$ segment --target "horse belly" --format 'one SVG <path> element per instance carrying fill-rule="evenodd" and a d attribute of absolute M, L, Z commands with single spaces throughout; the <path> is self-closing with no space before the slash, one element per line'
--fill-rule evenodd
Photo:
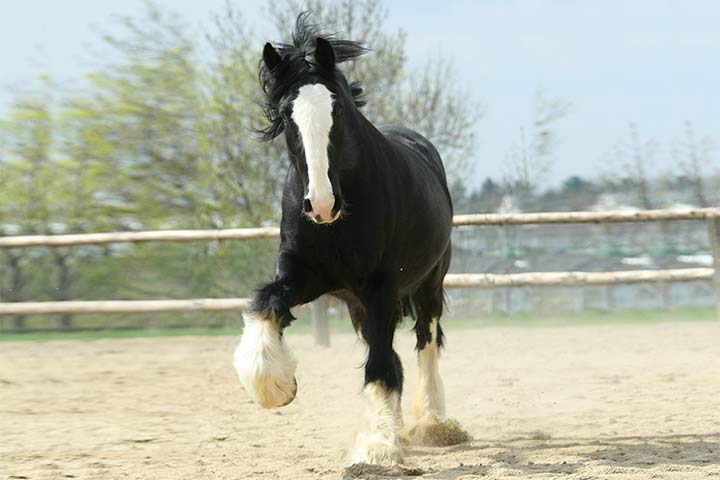
<path fill-rule="evenodd" d="M 398 264 L 400 284 L 402 290 L 412 291 L 435 267 L 444 257 L 450 245 L 451 221 L 433 219 L 436 221 L 423 222 L 417 227 L 412 229 L 402 240 L 399 246 Z"/>

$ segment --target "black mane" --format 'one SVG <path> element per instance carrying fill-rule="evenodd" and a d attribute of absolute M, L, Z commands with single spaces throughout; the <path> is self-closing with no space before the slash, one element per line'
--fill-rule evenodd
<path fill-rule="evenodd" d="M 337 64 L 352 60 L 368 52 L 367 48 L 356 42 L 340 39 L 333 34 L 326 34 L 316 25 L 309 21 L 310 11 L 304 11 L 298 15 L 293 33 L 291 44 L 276 44 L 275 47 L 282 58 L 282 64 L 276 67 L 276 71 L 270 71 L 261 58 L 259 65 L 259 80 L 264 93 L 263 106 L 264 115 L 269 122 L 267 126 L 257 131 L 262 141 L 272 140 L 284 131 L 284 122 L 278 110 L 278 104 L 289 88 L 304 76 L 317 68 L 314 57 L 317 39 L 322 38 L 332 44 Z M 365 101 L 361 82 L 355 81 L 349 87 L 354 104 L 359 108 L 365 105 Z M 337 75 L 337 71 L 331 74 Z"/>

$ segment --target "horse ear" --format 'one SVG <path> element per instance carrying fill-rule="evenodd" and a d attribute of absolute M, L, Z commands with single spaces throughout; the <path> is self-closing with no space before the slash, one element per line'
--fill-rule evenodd
<path fill-rule="evenodd" d="M 282 60 L 280 55 L 274 47 L 269 42 L 265 44 L 263 51 L 263 60 L 269 71 L 271 71 L 277 67 L 281 62 Z"/>
<path fill-rule="evenodd" d="M 315 59 L 318 64 L 325 68 L 329 70 L 334 70 L 336 61 L 335 57 L 335 53 L 332 45 L 328 41 L 323 38 L 319 37 L 316 42 Z"/>

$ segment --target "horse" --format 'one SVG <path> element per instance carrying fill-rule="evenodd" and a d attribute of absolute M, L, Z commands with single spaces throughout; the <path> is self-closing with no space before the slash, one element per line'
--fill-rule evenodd
<path fill-rule="evenodd" d="M 411 316 L 415 322 L 418 380 L 413 406 L 418 428 L 457 424 L 446 417 L 443 384 L 438 371 L 438 354 L 445 338 L 439 322 L 444 306 L 443 279 L 450 265 L 453 206 L 441 157 L 431 142 L 415 131 L 399 126 L 375 127 L 360 111 L 366 102 L 360 82 L 349 83 L 338 66 L 369 51 L 359 43 L 323 34 L 304 11 L 297 19 L 290 44 L 265 44 L 258 67 L 267 126 L 258 130 L 262 140 L 269 141 L 284 133 L 289 160 L 281 203 L 282 217 L 275 279 L 257 290 L 244 317 L 244 329 L 233 360 L 242 386 L 264 408 L 282 407 L 293 401 L 298 390 L 294 373 L 297 363 L 286 342 L 284 330 L 295 319 L 290 309 L 328 293 L 345 301 L 355 330 L 368 346 L 363 392 L 368 410 L 366 425 L 357 435 L 350 461 L 375 464 L 403 462 L 401 439 L 407 438 L 400 406 L 404 371 L 393 345 L 394 332 L 403 316 Z"/>

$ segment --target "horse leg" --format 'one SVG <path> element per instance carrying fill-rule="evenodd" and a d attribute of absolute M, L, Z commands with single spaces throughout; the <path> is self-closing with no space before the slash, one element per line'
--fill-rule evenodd
<path fill-rule="evenodd" d="M 297 392 L 297 383 L 294 375 L 297 363 L 288 346 L 283 334 L 284 328 L 294 320 L 290 310 L 294 306 L 312 301 L 329 290 L 326 284 L 311 271 L 295 262 L 288 256 L 281 256 L 278 260 L 278 274 L 275 280 L 267 284 L 258 290 L 251 303 L 250 309 L 244 313 L 244 328 L 241 340 L 234 353 L 234 364 L 241 383 L 254 400 L 264 408 L 270 408 L 284 406 L 292 402 Z"/>
<path fill-rule="evenodd" d="M 365 385 L 363 391 L 366 403 L 367 413 L 365 423 L 356 438 L 356 445 L 351 455 L 351 461 L 373 464 L 389 463 L 393 464 L 402 462 L 402 451 L 398 435 L 401 424 L 400 401 L 403 379 L 402 366 L 399 357 L 393 349 L 394 332 L 401 315 L 396 298 L 396 288 L 379 288 L 369 299 L 367 313 L 360 321 L 360 331 L 368 346 L 368 356 L 365 366 Z"/>
<path fill-rule="evenodd" d="M 443 344 L 443 333 L 439 323 L 443 308 L 443 296 L 442 283 L 427 281 L 413 297 L 416 310 L 417 322 L 415 327 L 417 340 L 416 347 L 418 354 L 418 362 L 417 381 L 413 405 L 413 412 L 417 423 L 410 433 L 412 441 L 420 444 L 442 446 L 457 444 L 470 439 L 469 435 L 459 426 L 457 421 L 446 418 L 444 386 L 439 372 L 438 361 L 439 351 Z"/>
<path fill-rule="evenodd" d="M 443 383 L 439 372 L 438 361 L 439 351 L 442 341 L 442 332 L 439 326 L 438 317 L 418 319 L 417 329 L 417 343 L 418 361 L 417 380 L 413 408 L 413 414 L 418 422 L 440 420 L 445 418 L 445 399 Z"/>
<path fill-rule="evenodd" d="M 367 322 L 367 312 L 364 306 L 356 299 L 346 299 L 348 310 L 353 326 L 358 333 L 360 333 L 361 326 Z M 400 400 L 395 405 L 394 414 L 397 430 L 398 437 L 401 443 L 405 445 L 409 444 L 409 435 L 405 427 Z M 401 368 L 401 363 L 398 357 L 397 361 Z"/>

